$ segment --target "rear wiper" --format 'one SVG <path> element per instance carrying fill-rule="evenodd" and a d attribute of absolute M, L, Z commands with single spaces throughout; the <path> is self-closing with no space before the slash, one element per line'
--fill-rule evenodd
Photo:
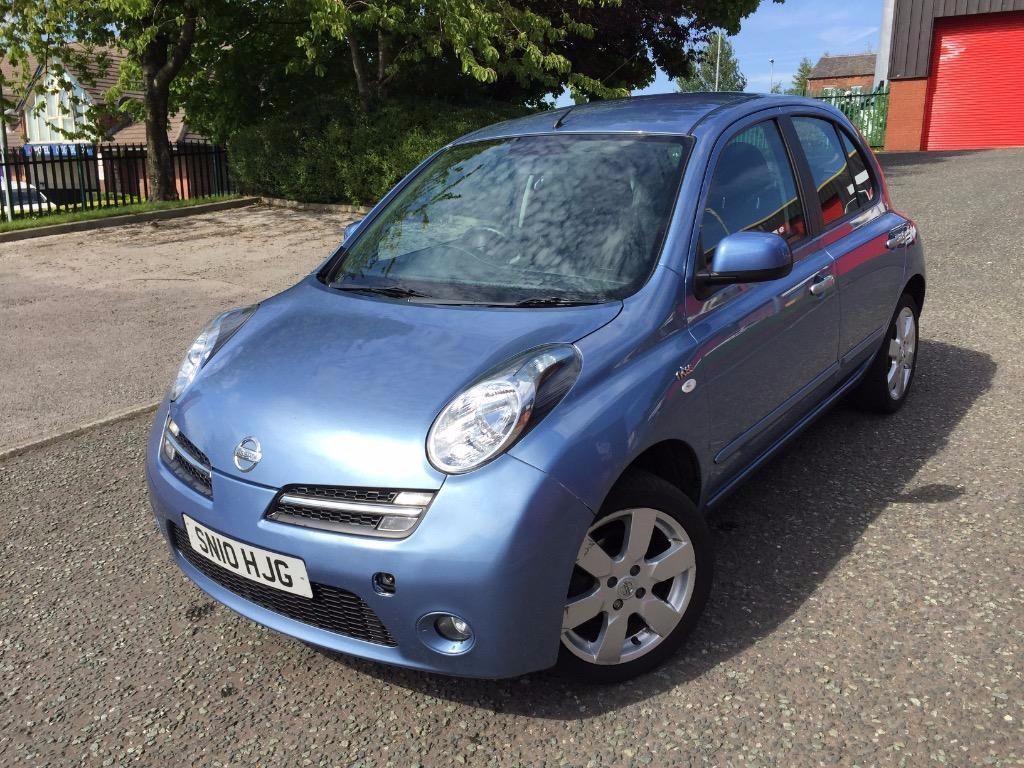
<path fill-rule="evenodd" d="M 368 286 L 336 284 L 333 286 L 340 290 L 380 295 L 396 298 L 423 298 L 428 295 L 413 289 L 401 286 Z"/>

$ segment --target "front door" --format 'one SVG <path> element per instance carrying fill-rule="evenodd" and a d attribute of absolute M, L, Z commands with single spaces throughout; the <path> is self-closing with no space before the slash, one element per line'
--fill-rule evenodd
<path fill-rule="evenodd" d="M 776 120 L 768 120 L 740 130 L 717 149 L 702 215 L 696 269 L 708 264 L 719 240 L 738 231 L 776 232 L 792 245 L 795 263 L 791 275 L 778 280 L 727 286 L 708 296 L 692 299 L 689 328 L 701 350 L 691 373 L 703 389 L 709 409 L 709 450 L 714 459 L 710 478 L 712 486 L 753 459 L 833 383 L 838 364 L 839 305 L 832 257 L 809 238 L 808 223 L 790 156 Z"/>

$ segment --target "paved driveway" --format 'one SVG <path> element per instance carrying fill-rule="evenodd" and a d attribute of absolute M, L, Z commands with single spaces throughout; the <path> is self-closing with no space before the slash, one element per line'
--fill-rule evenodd
<path fill-rule="evenodd" d="M 141 466 L 147 419 L 122 422 L 0 463 L 0 553 L 7 568 L 0 598 L 0 763 L 114 765 L 657 765 L 1021 765 L 1024 760 L 1024 578 L 1022 574 L 1024 443 L 1024 351 L 1020 342 L 1024 225 L 1021 184 L 1024 152 L 1010 151 L 955 156 L 886 158 L 898 204 L 918 218 L 931 258 L 918 379 L 910 403 L 893 419 L 869 418 L 841 407 L 823 419 L 757 476 L 714 517 L 720 563 L 709 609 L 684 653 L 662 670 L 625 686 L 577 688 L 543 675 L 497 682 L 447 679 L 325 656 L 243 620 L 206 598 L 173 568 L 148 516 Z"/>
<path fill-rule="evenodd" d="M 0 451 L 162 397 L 189 343 L 209 319 L 226 308 L 255 301 L 281 290 L 312 269 L 332 251 L 351 216 L 332 216 L 256 206 L 204 215 L 0 244 L 0 323 Z"/>

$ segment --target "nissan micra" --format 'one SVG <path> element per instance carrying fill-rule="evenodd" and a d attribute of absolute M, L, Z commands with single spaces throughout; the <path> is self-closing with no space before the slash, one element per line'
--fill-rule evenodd
<path fill-rule="evenodd" d="M 805 99 L 737 94 L 679 94 L 580 105 L 494 125 L 459 139 L 424 161 L 345 234 L 343 244 L 314 272 L 279 296 L 217 316 L 197 337 L 157 414 L 148 446 L 147 475 L 154 514 L 178 565 L 206 594 L 244 616 L 316 647 L 452 676 L 507 677 L 553 667 L 590 682 L 624 680 L 666 661 L 694 627 L 710 593 L 714 553 L 706 517 L 740 482 L 845 394 L 871 411 L 893 412 L 905 402 L 913 382 L 926 271 L 914 223 L 893 210 L 876 158 L 847 119 L 831 106 Z"/>

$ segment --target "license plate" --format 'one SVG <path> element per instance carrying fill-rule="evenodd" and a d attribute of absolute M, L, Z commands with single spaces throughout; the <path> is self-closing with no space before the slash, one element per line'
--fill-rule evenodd
<path fill-rule="evenodd" d="M 263 585 L 312 599 L 312 593 L 304 562 L 300 559 L 255 547 L 224 536 L 209 529 L 183 514 L 185 525 L 191 547 L 196 553 L 229 571 Z"/>

